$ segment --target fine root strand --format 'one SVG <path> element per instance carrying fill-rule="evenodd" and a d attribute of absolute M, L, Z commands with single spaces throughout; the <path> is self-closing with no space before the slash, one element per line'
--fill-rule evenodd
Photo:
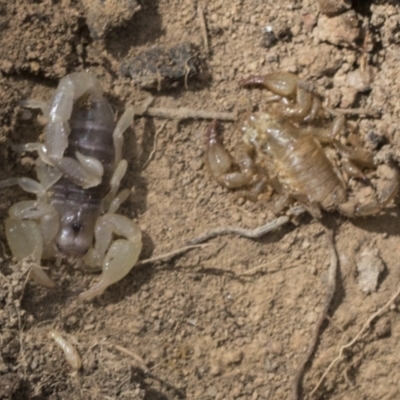
<path fill-rule="evenodd" d="M 144 372 L 148 372 L 148 369 L 144 360 L 144 359 L 137 354 L 131 351 L 120 345 L 110 342 L 106 341 L 105 341 L 98 342 L 102 345 L 105 345 L 111 347 L 120 352 L 131 357 L 133 359 L 138 363 L 143 370 Z"/>
<path fill-rule="evenodd" d="M 279 256 L 270 261 L 254 267 L 244 272 L 239 274 L 235 274 L 236 276 L 241 277 L 247 277 L 252 276 L 263 270 L 267 267 L 275 263 L 286 256 L 286 254 L 283 254 Z M 267 271 L 270 272 L 274 272 L 272 271 Z"/>
<path fill-rule="evenodd" d="M 314 388 L 309 395 L 314 395 L 319 388 L 326 377 L 336 363 L 340 361 L 344 354 L 344 351 L 354 345 L 365 331 L 369 328 L 372 322 L 377 318 L 386 312 L 389 308 L 396 300 L 400 294 L 400 284 L 396 292 L 385 305 L 384 305 L 373 314 L 370 317 L 352 340 L 346 344 L 340 347 L 338 355 L 329 365 Z"/>
<path fill-rule="evenodd" d="M 183 120 L 186 119 L 203 119 L 212 120 L 214 119 L 228 121 L 235 121 L 237 118 L 237 114 L 233 112 L 224 112 L 201 110 L 197 110 L 189 108 L 183 107 L 178 108 L 152 107 L 148 107 L 148 108 L 136 111 L 135 112 L 135 116 L 146 116 L 160 118 Z"/>
<path fill-rule="evenodd" d="M 26 379 L 27 373 L 27 362 L 25 352 L 23 336 L 23 327 L 19 310 L 19 304 L 14 303 L 14 306 L 17 314 L 18 320 L 19 338 L 20 348 L 20 352 L 22 360 L 22 364 L 24 373 L 25 380 Z"/>
<path fill-rule="evenodd" d="M 167 121 L 165 121 L 157 130 L 155 133 L 154 139 L 154 143 L 153 148 L 147 160 L 143 166 L 143 169 L 145 169 L 148 165 L 152 159 L 156 151 L 157 147 L 157 140 L 159 133 L 163 130 L 167 123 Z"/>
<path fill-rule="evenodd" d="M 253 239 L 255 238 L 259 238 L 267 233 L 271 232 L 276 230 L 290 221 L 290 218 L 287 216 L 282 216 L 260 227 L 253 229 L 247 229 L 235 226 L 228 226 L 216 228 L 205 232 L 199 236 L 187 242 L 187 245 L 192 245 L 202 243 L 216 237 L 229 234 L 233 234 L 247 238 Z"/>
<path fill-rule="evenodd" d="M 199 1 L 197 8 L 197 14 L 199 21 L 200 26 L 203 40 L 204 47 L 206 54 L 209 54 L 210 50 L 206 23 L 203 9 Z"/>
<path fill-rule="evenodd" d="M 355 108 L 351 109 L 335 108 L 334 111 L 341 114 L 348 115 L 356 115 L 358 116 L 363 115 L 365 116 L 377 118 L 381 116 L 381 114 L 379 111 L 366 108 Z"/>
<path fill-rule="evenodd" d="M 331 253 L 331 258 L 328 273 L 327 291 L 322 311 L 316 323 L 313 335 L 312 337 L 305 355 L 298 368 L 293 382 L 293 400 L 300 400 L 302 389 L 302 382 L 306 367 L 315 351 L 318 343 L 321 328 L 328 314 L 336 289 L 336 281 L 338 269 L 338 258 L 334 243 L 333 232 L 326 229 L 327 240 Z"/>
<path fill-rule="evenodd" d="M 170 252 L 164 253 L 154 257 L 148 259 L 137 261 L 139 262 L 135 265 L 137 266 L 141 266 L 161 261 L 167 261 L 190 250 L 197 248 L 202 248 L 207 246 L 210 244 L 194 244 L 192 245 L 187 245 L 183 247 L 177 249 Z"/>

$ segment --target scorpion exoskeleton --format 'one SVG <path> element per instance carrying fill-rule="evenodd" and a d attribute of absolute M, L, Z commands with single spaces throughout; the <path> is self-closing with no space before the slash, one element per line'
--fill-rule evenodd
<path fill-rule="evenodd" d="M 21 105 L 32 108 L 40 108 L 47 119 L 44 143 L 30 143 L 14 146 L 15 151 L 37 151 L 36 168 L 38 181 L 26 177 L 10 178 L 0 182 L 2 188 L 17 184 L 26 191 L 35 194 L 38 199 L 18 202 L 11 207 L 5 225 L 6 237 L 13 256 L 20 260 L 33 255 L 34 265 L 31 269 L 31 276 L 41 284 L 52 288 L 55 284 L 40 266 L 41 260 L 66 255 L 77 259 L 82 257 L 86 266 L 103 269 L 98 283 L 88 290 L 80 294 L 80 298 L 89 299 L 102 294 L 107 287 L 123 278 L 137 262 L 142 247 L 141 232 L 137 224 L 127 217 L 116 214 L 118 208 L 128 197 L 130 192 L 127 188 L 118 193 L 119 186 L 127 168 L 127 162 L 122 157 L 123 134 L 133 120 L 134 108 L 130 106 L 115 125 L 113 112 L 96 77 L 88 72 L 77 72 L 66 76 L 61 80 L 49 104 L 36 100 L 24 100 Z M 114 234 L 120 237 L 113 241 Z"/>
<path fill-rule="evenodd" d="M 395 197 L 399 184 L 399 174 L 396 167 L 392 169 L 394 177 L 380 192 L 378 196 L 366 202 L 361 202 L 359 198 L 348 199 L 348 185 L 345 178 L 357 178 L 365 182 L 368 181 L 361 168 L 375 168 L 373 154 L 361 148 L 353 148 L 341 142 L 339 137 L 346 125 L 344 116 L 337 114 L 328 128 L 324 128 L 319 125 L 335 111 L 322 106 L 321 97 L 301 85 L 296 75 L 284 72 L 278 72 L 263 76 L 254 76 L 242 81 L 241 86 L 259 85 L 270 90 L 275 95 L 270 99 L 273 103 L 268 111 L 252 113 L 241 125 L 245 150 L 235 163 L 219 141 L 217 134 L 217 121 L 212 121 L 207 134 L 206 163 L 211 173 L 221 185 L 229 189 L 248 188 L 241 194 L 255 197 L 264 190 L 267 182 L 280 195 L 279 210 L 290 200 L 297 200 L 314 217 L 321 218 L 321 209 L 329 211 L 337 210 L 348 217 L 373 215 L 379 212 Z M 339 156 L 332 158 L 326 150 L 327 145 L 333 145 Z"/>

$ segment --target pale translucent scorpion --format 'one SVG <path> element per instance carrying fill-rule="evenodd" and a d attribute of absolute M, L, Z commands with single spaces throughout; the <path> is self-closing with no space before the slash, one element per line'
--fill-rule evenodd
<path fill-rule="evenodd" d="M 124 277 L 137 262 L 142 247 L 141 232 L 137 224 L 127 217 L 116 214 L 118 207 L 129 195 L 128 189 L 118 192 L 119 186 L 127 168 L 127 161 L 122 159 L 123 134 L 133 120 L 134 108 L 130 106 L 115 125 L 113 112 L 96 77 L 87 71 L 69 74 L 61 80 L 49 104 L 36 100 L 25 100 L 22 105 L 32 108 L 40 108 L 47 119 L 44 143 L 29 143 L 13 147 L 18 151 L 37 151 L 36 169 L 38 181 L 28 178 L 10 178 L 0 182 L 0 188 L 17 184 L 26 191 L 35 194 L 38 199 L 18 202 L 11 207 L 5 223 L 5 231 L 8 243 L 14 257 L 19 260 L 32 255 L 35 264 L 31 271 L 32 278 L 44 285 L 52 288 L 55 284 L 40 266 L 41 259 L 55 258 L 60 255 L 82 258 L 86 266 L 103 269 L 98 283 L 79 295 L 83 299 L 90 299 L 103 293 L 106 288 Z M 113 241 L 113 235 L 120 237 Z"/>

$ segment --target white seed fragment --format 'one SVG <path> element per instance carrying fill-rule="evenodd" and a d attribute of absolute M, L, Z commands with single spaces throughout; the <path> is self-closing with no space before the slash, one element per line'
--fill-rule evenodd
<path fill-rule="evenodd" d="M 61 334 L 61 333 L 53 329 L 48 332 L 49 338 L 54 340 L 57 345 L 64 351 L 65 357 L 67 361 L 73 369 L 78 370 L 81 368 L 82 364 L 81 358 L 79 354 L 74 345 L 68 342 Z"/>

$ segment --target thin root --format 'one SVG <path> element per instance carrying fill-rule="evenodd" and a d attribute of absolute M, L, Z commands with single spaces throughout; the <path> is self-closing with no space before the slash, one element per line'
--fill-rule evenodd
<path fill-rule="evenodd" d="M 19 308 L 15 302 L 14 304 L 18 318 L 19 339 L 20 347 L 20 351 L 22 359 L 22 364 L 24 372 L 24 376 L 26 379 L 27 373 L 27 366 L 28 364 L 26 358 L 24 347 L 24 342 L 23 327 L 19 310 Z"/>
<path fill-rule="evenodd" d="M 157 145 L 157 139 L 158 135 L 164 128 L 167 122 L 166 120 L 157 130 L 154 137 L 154 145 L 152 150 L 150 154 L 148 159 L 143 166 L 143 169 L 145 169 L 152 159 L 156 151 Z"/>
<path fill-rule="evenodd" d="M 160 107 L 160 108 L 150 107 L 144 110 L 140 110 L 138 113 L 135 109 L 135 115 L 142 116 L 147 116 L 161 118 L 184 120 L 185 119 L 208 119 L 213 120 L 213 119 L 229 121 L 235 121 L 237 117 L 236 113 L 232 112 L 218 112 L 203 110 L 196 110 L 188 108 L 182 107 L 176 109 Z"/>
<path fill-rule="evenodd" d="M 356 108 L 350 109 L 336 108 L 332 111 L 335 113 L 335 112 L 340 114 L 351 115 L 358 115 L 356 116 L 362 115 L 370 117 L 377 118 L 381 116 L 381 113 L 378 111 L 365 108 Z"/>
<path fill-rule="evenodd" d="M 140 366 L 143 370 L 145 372 L 149 371 L 148 370 L 148 369 L 145 362 L 142 357 L 141 357 L 137 354 L 131 351 L 120 345 L 111 342 L 103 341 L 99 344 L 112 347 L 120 352 L 133 358 Z"/>
<path fill-rule="evenodd" d="M 230 226 L 222 227 L 207 231 L 198 237 L 191 240 L 186 245 L 192 245 L 202 243 L 208 240 L 222 235 L 233 234 L 252 239 L 261 237 L 267 233 L 275 230 L 289 222 L 290 218 L 287 216 L 282 216 L 260 227 L 253 229 L 245 229 L 240 227 L 234 226 Z"/>
<path fill-rule="evenodd" d="M 343 356 L 345 350 L 353 346 L 357 342 L 360 337 L 370 326 L 373 321 L 387 311 L 391 305 L 399 297 L 400 293 L 400 285 L 396 292 L 384 306 L 379 309 L 373 314 L 370 317 L 361 329 L 357 334 L 351 341 L 344 345 L 339 349 L 339 353 L 337 357 L 332 361 L 310 394 L 311 395 L 315 394 L 321 385 L 327 375 L 333 367 Z"/>
<path fill-rule="evenodd" d="M 263 270 L 267 267 L 275 263 L 287 255 L 283 254 L 270 261 L 257 266 L 250 269 L 244 272 L 239 274 L 235 274 L 236 276 L 241 277 L 252 276 Z M 273 271 L 268 271 L 271 272 L 275 272 Z"/>
<path fill-rule="evenodd" d="M 199 20 L 201 30 L 203 39 L 203 42 L 206 54 L 209 54 L 210 51 L 208 37 L 207 28 L 204 15 L 203 9 L 200 3 L 200 1 L 197 7 L 197 13 Z"/>
<path fill-rule="evenodd" d="M 136 266 L 140 266 L 160 261 L 167 261 L 174 257 L 186 252 L 192 249 L 196 248 L 200 248 L 208 246 L 208 244 L 191 244 L 167 253 L 162 254 L 148 259 L 142 260 L 139 261 L 136 265 Z"/>
<path fill-rule="evenodd" d="M 315 329 L 306 353 L 297 370 L 293 384 L 293 400 L 299 400 L 301 397 L 302 381 L 306 367 L 311 358 L 314 353 L 319 340 L 319 336 L 322 325 L 326 318 L 336 290 L 336 281 L 338 266 L 338 259 L 334 243 L 333 232 L 326 229 L 326 233 L 328 238 L 328 242 L 331 252 L 331 259 L 328 273 L 327 292 L 324 304 L 323 309 L 316 323 Z"/>

